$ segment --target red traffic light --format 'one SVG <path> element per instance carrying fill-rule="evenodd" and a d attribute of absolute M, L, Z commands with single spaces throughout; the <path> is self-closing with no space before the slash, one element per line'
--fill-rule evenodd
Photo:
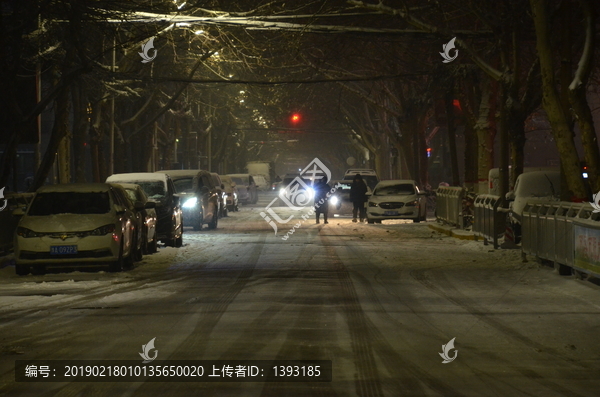
<path fill-rule="evenodd" d="M 297 113 L 293 113 L 291 117 L 291 121 L 293 124 L 297 124 L 301 119 L 300 115 Z"/>

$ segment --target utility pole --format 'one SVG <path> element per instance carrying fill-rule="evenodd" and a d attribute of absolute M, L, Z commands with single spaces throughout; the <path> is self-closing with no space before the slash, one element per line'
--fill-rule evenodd
<path fill-rule="evenodd" d="M 212 128 L 209 128 L 208 133 L 208 143 L 207 147 L 208 161 L 208 171 L 211 172 L 212 170 Z"/>

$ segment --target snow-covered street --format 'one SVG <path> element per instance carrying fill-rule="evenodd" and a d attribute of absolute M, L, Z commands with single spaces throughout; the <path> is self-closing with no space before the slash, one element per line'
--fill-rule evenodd
<path fill-rule="evenodd" d="M 259 214 L 270 201 L 266 196 L 256 205 L 244 207 L 219 221 L 218 230 L 185 230 L 183 248 L 163 247 L 124 273 L 92 272 L 55 272 L 40 276 L 16 276 L 13 265 L 0 269 L 0 396 L 469 396 L 591 396 L 598 395 L 600 311 L 600 287 L 592 282 L 560 276 L 551 268 L 532 261 L 522 262 L 520 250 L 495 250 L 478 242 L 451 238 L 429 229 L 428 222 L 389 221 L 373 225 L 352 223 L 350 218 L 331 218 L 326 226 L 307 219 L 285 242 L 275 233 Z M 15 360 L 140 360 L 141 347 L 154 337 L 159 360 L 332 360 L 334 381 L 322 383 L 205 383 L 199 382 L 139 383 L 81 382 L 59 383 L 15 382 Z M 442 346 L 454 338 L 456 360 L 443 365 Z"/>

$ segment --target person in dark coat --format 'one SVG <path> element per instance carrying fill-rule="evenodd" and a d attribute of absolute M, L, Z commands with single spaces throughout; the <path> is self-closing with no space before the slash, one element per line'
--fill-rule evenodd
<path fill-rule="evenodd" d="M 330 187 L 327 182 L 323 177 L 314 187 L 315 193 L 314 201 L 315 205 L 316 223 L 319 224 L 320 222 L 320 214 L 323 213 L 324 223 L 328 225 L 328 198 L 327 194 L 330 192 Z"/>
<path fill-rule="evenodd" d="M 350 200 L 353 204 L 353 222 L 357 222 L 357 212 L 360 217 L 360 222 L 363 222 L 366 217 L 365 204 L 367 200 L 367 195 L 368 189 L 366 184 L 362 178 L 361 174 L 356 174 L 352 183 L 349 196 Z"/>

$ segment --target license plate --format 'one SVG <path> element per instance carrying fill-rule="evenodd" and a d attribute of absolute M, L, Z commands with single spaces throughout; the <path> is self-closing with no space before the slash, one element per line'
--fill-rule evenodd
<path fill-rule="evenodd" d="M 77 245 L 66 245 L 64 246 L 51 246 L 50 249 L 50 254 L 53 255 L 75 255 L 79 252 L 77 250 Z"/>
<path fill-rule="evenodd" d="M 385 210 L 384 215 L 389 216 L 396 216 L 398 215 L 398 211 L 386 211 Z"/>

